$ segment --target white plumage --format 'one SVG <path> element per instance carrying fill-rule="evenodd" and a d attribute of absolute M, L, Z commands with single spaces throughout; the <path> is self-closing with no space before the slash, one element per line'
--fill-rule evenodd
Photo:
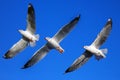
<path fill-rule="evenodd" d="M 105 54 L 107 51 L 107 49 L 99 49 L 101 45 L 105 42 L 112 28 L 112 20 L 110 19 L 109 18 L 105 26 L 98 35 L 96 39 L 94 41 L 90 46 L 84 46 L 84 47 L 86 50 L 81 56 L 76 59 L 73 63 L 65 72 L 66 73 L 71 72 L 77 69 L 87 62 L 92 56 L 93 55 L 95 55 L 96 59 L 99 60 L 106 57 Z"/>
<path fill-rule="evenodd" d="M 19 30 L 19 31 L 21 34 L 22 35 L 22 39 L 21 39 L 15 44 L 9 49 L 11 50 L 8 50 L 4 56 L 5 59 L 8 59 L 13 57 L 20 52 L 25 49 L 28 45 L 29 43 L 31 46 L 35 45 L 35 42 L 39 40 L 39 36 L 37 35 L 35 35 L 36 28 L 35 23 L 35 14 L 34 9 L 31 3 L 30 5 L 29 3 L 28 7 L 27 22 L 27 27 L 26 31 L 22 30 Z"/>
<path fill-rule="evenodd" d="M 61 47 L 59 43 L 63 40 L 68 33 L 73 29 L 79 20 L 80 16 L 76 16 L 78 17 L 75 17 L 72 21 L 67 24 L 62 28 L 51 38 L 47 37 L 45 38 L 47 41 L 47 43 L 35 52 L 31 59 L 23 66 L 23 68 L 27 68 L 33 65 L 39 61 L 44 58 L 51 49 L 55 49 L 59 51 L 61 53 L 65 52 L 64 51 L 62 47 Z"/>

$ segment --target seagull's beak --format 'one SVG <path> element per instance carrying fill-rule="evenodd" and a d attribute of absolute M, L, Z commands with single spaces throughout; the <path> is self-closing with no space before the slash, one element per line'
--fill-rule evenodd
<path fill-rule="evenodd" d="M 22 30 L 17 30 L 21 33 L 22 33 Z"/>
<path fill-rule="evenodd" d="M 49 37 L 45 37 L 45 40 L 48 41 L 51 39 Z"/>
<path fill-rule="evenodd" d="M 47 37 L 43 38 L 47 41 L 48 41 Z"/>

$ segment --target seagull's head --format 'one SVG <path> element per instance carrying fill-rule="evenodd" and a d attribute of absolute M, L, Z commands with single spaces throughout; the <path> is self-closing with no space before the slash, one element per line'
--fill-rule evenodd
<path fill-rule="evenodd" d="M 89 46 L 85 46 L 82 48 L 87 49 L 89 48 Z"/>
<path fill-rule="evenodd" d="M 21 33 L 25 32 L 22 30 L 21 30 L 17 30 Z"/>
<path fill-rule="evenodd" d="M 52 38 L 49 37 L 45 37 L 45 40 L 48 41 Z"/>

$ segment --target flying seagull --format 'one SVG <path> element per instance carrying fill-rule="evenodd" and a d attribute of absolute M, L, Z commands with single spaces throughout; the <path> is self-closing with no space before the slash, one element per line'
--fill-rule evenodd
<path fill-rule="evenodd" d="M 84 50 L 85 48 L 86 50 L 80 57 L 76 59 L 73 63 L 65 72 L 66 73 L 71 72 L 77 69 L 87 62 L 94 54 L 96 56 L 94 57 L 98 60 L 99 60 L 106 57 L 105 54 L 107 53 L 107 49 L 99 49 L 101 45 L 105 42 L 112 28 L 112 20 L 110 19 L 109 18 L 105 26 L 102 30 L 98 35 L 94 42 L 89 46 L 84 46 Z"/>
<path fill-rule="evenodd" d="M 48 52 L 52 49 L 56 49 L 57 50 L 61 53 L 65 52 L 64 51 L 64 49 L 60 46 L 59 42 L 60 43 L 63 39 L 75 26 L 78 22 L 80 17 L 81 16 L 76 16 L 78 17 L 75 17 L 72 21 L 67 24 L 56 33 L 52 38 L 48 37 L 47 37 L 44 39 L 48 42 L 46 44 L 41 47 L 41 48 L 37 50 L 29 61 L 24 65 L 22 69 L 27 68 L 33 65 L 39 61 L 46 56 Z"/>
<path fill-rule="evenodd" d="M 10 50 L 9 49 L 3 57 L 6 59 L 9 59 L 13 57 L 29 45 L 27 44 L 30 44 L 30 46 L 34 46 L 37 40 L 38 42 L 39 38 L 39 35 L 37 35 L 39 34 L 35 35 L 36 28 L 35 21 L 35 14 L 34 9 L 32 5 L 32 4 L 29 3 L 28 7 L 27 22 L 27 28 L 24 32 L 24 30 L 18 30 L 22 36 L 22 37 L 17 43 L 12 46 Z"/>

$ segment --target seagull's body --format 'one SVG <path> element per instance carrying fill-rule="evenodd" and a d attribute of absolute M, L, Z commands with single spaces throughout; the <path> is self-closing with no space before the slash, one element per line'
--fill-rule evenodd
<path fill-rule="evenodd" d="M 19 30 L 20 34 L 22 35 L 22 39 L 20 39 L 17 43 L 12 46 L 10 50 L 8 50 L 6 54 L 4 56 L 5 59 L 8 59 L 13 57 L 28 46 L 29 43 L 31 46 L 35 45 L 35 42 L 38 41 L 39 37 L 39 35 L 35 35 L 36 28 L 35 23 L 35 14 L 34 9 L 31 3 L 30 5 L 29 3 L 28 8 L 27 23 L 27 28 L 24 32 L 24 30 Z"/>
<path fill-rule="evenodd" d="M 109 18 L 105 26 L 98 35 L 94 42 L 89 46 L 84 46 L 84 50 L 85 48 L 86 50 L 80 57 L 76 59 L 73 63 L 65 72 L 66 73 L 71 72 L 77 69 L 87 62 L 94 54 L 97 60 L 99 60 L 106 57 L 105 53 L 107 53 L 107 49 L 99 49 L 101 45 L 105 42 L 112 28 L 112 20 L 110 19 Z"/>
<path fill-rule="evenodd" d="M 56 33 L 52 38 L 48 37 L 45 38 L 47 42 L 44 46 L 43 44 L 43 47 L 42 47 L 36 51 L 32 57 L 23 67 L 23 68 L 27 68 L 33 65 L 39 61 L 46 56 L 48 52 L 52 49 L 56 49 L 57 50 L 61 53 L 65 52 L 64 51 L 64 49 L 60 46 L 59 42 L 60 43 L 63 39 L 75 26 L 79 20 L 80 16 L 77 17 L 72 20 L 72 21 L 67 24 Z"/>
<path fill-rule="evenodd" d="M 30 41 L 31 42 L 39 41 L 38 40 L 39 35 L 35 35 L 30 33 L 31 32 L 20 30 L 19 31 L 23 36 L 24 37 Z"/>

